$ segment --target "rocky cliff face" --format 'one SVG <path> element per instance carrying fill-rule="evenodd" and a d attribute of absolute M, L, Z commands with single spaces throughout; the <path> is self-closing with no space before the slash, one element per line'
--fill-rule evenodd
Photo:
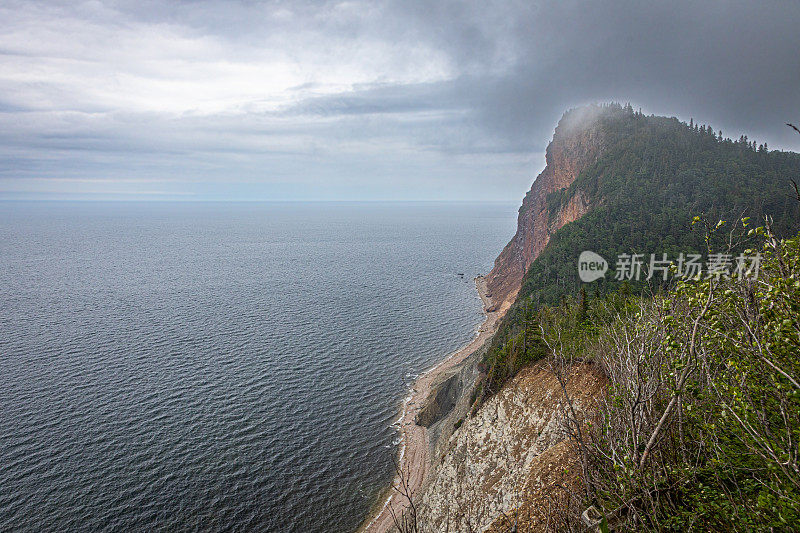
<path fill-rule="evenodd" d="M 568 498 L 568 486 L 575 484 L 575 458 L 560 422 L 564 397 L 561 386 L 545 360 L 523 371 L 462 424 L 450 437 L 434 464 L 418 500 L 419 531 L 423 532 L 482 531 L 493 528 L 508 531 L 500 523 L 504 517 L 511 517 L 527 531 L 534 530 L 551 519 L 547 512 L 555 498 Z M 579 414 L 592 409 L 606 381 L 590 364 L 578 363 L 567 371 L 566 388 Z"/>
<path fill-rule="evenodd" d="M 475 391 L 478 374 L 477 366 L 485 352 L 485 346 L 478 350 L 461 363 L 443 374 L 432 386 L 432 394 L 418 414 L 414 422 L 427 428 L 427 434 L 429 450 L 428 456 L 434 459 L 442 456 L 449 440 L 456 428 L 467 416 L 474 398 L 473 393 Z"/>
<path fill-rule="evenodd" d="M 566 476 L 575 459 L 563 432 L 560 416 L 564 396 L 560 384 L 544 361 L 523 371 L 475 412 L 469 414 L 481 351 L 441 377 L 427 403 L 417 416 L 416 422 L 428 428 L 430 469 L 420 492 L 416 494 L 420 532 L 507 530 L 497 521 L 514 514 L 521 525 L 524 521 L 536 530 L 538 522 L 552 520 L 543 513 L 561 493 L 567 498 L 567 487 L 575 482 L 575 475 Z M 520 207 L 517 232 L 495 262 L 494 268 L 486 279 L 494 310 L 505 310 L 515 299 L 526 271 L 558 229 L 586 214 L 592 206 L 586 194 L 578 190 L 562 201 L 561 196 L 547 197 L 569 187 L 583 170 L 597 161 L 608 141 L 599 122 L 605 110 L 597 106 L 568 111 L 562 118 L 546 151 L 546 168 L 536 179 Z M 604 379 L 588 364 L 578 363 L 570 371 L 567 388 L 578 410 L 591 410 L 603 387 Z"/>
<path fill-rule="evenodd" d="M 605 138 L 597 122 L 605 110 L 595 107 L 587 107 L 567 112 L 558 123 L 553 139 L 546 149 L 546 167 L 538 176 L 523 201 L 519 211 L 517 232 L 496 260 L 494 268 L 487 277 L 487 283 L 492 299 L 500 305 L 515 298 L 526 270 L 547 244 L 553 233 L 563 226 L 583 216 L 590 208 L 586 197 L 580 190 L 564 205 L 557 205 L 555 212 L 551 213 L 547 201 L 548 195 L 570 186 L 582 170 L 595 163 L 605 147 Z"/>

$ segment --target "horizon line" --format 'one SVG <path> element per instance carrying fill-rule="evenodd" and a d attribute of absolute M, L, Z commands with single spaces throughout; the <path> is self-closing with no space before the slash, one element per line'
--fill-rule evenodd
<path fill-rule="evenodd" d="M 406 200 L 386 199 L 263 199 L 160 199 L 147 198 L 127 199 L 122 198 L 94 199 L 89 198 L 73 199 L 64 199 L 46 198 L 42 199 L 32 198 L 0 198 L 0 202 L 9 203 L 188 203 L 248 203 L 252 204 L 261 203 L 399 203 L 492 203 L 497 204 L 518 203 L 511 200 L 500 200 L 496 199 L 484 200 L 434 199 L 410 199 Z"/>

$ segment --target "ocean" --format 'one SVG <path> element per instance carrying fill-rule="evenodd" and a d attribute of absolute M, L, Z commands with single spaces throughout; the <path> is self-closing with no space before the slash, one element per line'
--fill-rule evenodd
<path fill-rule="evenodd" d="M 483 316 L 472 278 L 487 271 L 514 231 L 517 206 L 508 204 L 384 203 L 120 203 L 0 202 L 0 531 L 206 531 L 353 532 L 392 477 L 392 456 L 399 440 L 394 422 L 412 379 L 470 340 Z"/>

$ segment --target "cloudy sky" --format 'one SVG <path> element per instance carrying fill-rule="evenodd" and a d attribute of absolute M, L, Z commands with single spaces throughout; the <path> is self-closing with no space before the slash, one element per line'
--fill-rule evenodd
<path fill-rule="evenodd" d="M 193 1 L 45 2 L 4 0 L 0 5 L 0 199 L 180 199 L 497 200 L 518 202 L 544 164 L 543 151 L 563 110 L 586 102 L 627 101 L 645 111 L 708 123 L 735 138 L 744 133 L 775 148 L 800 150 L 800 138 L 783 124 L 800 121 L 800 2 L 796 0 L 668 2 L 415 1 Z"/>

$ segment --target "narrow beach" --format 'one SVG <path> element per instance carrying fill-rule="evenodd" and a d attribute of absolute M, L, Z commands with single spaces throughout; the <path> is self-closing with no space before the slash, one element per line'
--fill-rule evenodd
<path fill-rule="evenodd" d="M 500 320 L 509 306 L 506 302 L 498 310 L 488 311 L 494 305 L 487 293 L 485 278 L 481 276 L 475 278 L 476 287 L 483 304 L 483 310 L 486 318 L 479 328 L 478 333 L 469 343 L 449 356 L 436 366 L 420 375 L 412 387 L 411 392 L 404 403 L 400 420 L 402 440 L 398 454 L 398 462 L 401 472 L 408 474 L 409 486 L 412 494 L 416 495 L 427 475 L 429 466 L 427 428 L 415 424 L 415 417 L 431 391 L 431 386 L 439 375 L 463 361 L 483 345 L 494 333 Z M 366 533 L 385 533 L 394 525 L 392 515 L 401 516 L 407 505 L 407 500 L 393 489 L 391 494 L 386 496 L 382 506 L 358 531 Z M 396 478 L 393 483 L 398 483 Z"/>

